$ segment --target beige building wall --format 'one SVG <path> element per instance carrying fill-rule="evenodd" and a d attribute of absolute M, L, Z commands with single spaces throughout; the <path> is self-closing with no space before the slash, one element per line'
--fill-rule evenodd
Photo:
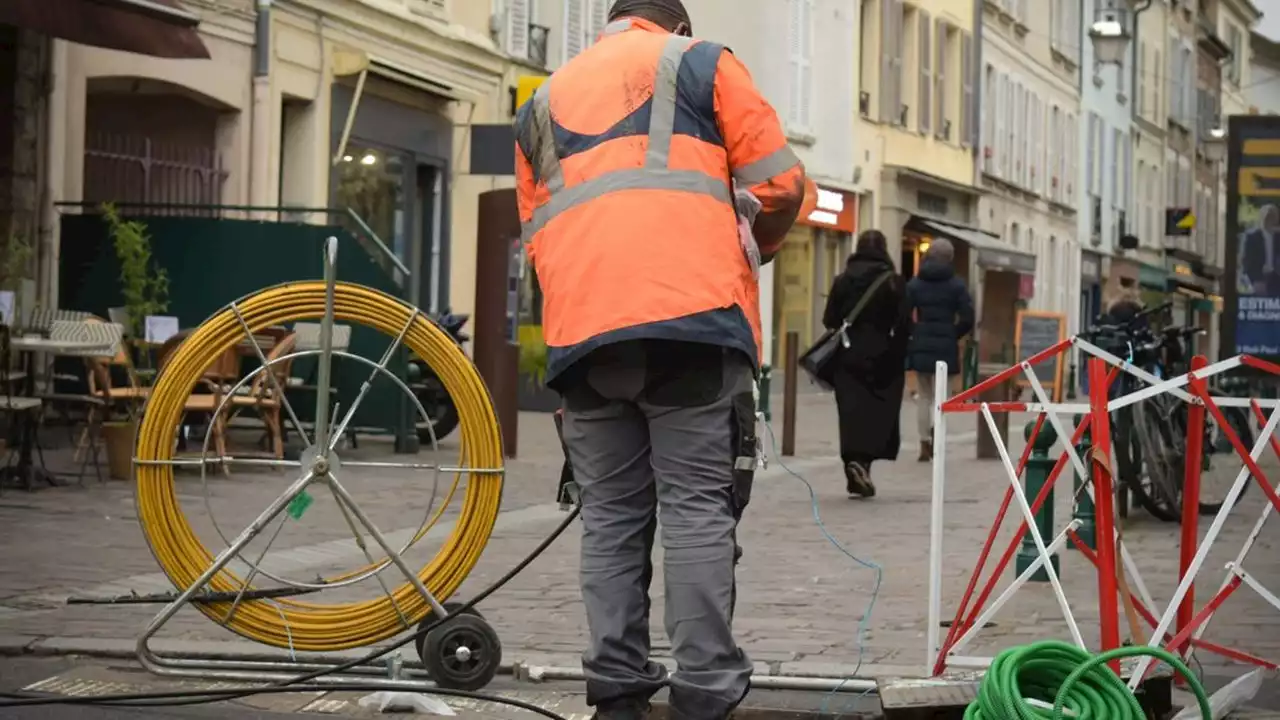
<path fill-rule="evenodd" d="M 969 46 L 973 64 L 978 56 L 974 33 L 975 6 L 972 1 L 926 0 L 905 3 L 898 0 L 859 0 L 859 92 L 854 140 L 858 187 L 868 192 L 859 222 L 864 228 L 872 224 L 884 230 L 891 243 L 890 253 L 896 258 L 902 250 L 902 226 L 917 207 L 917 189 L 923 185 L 947 201 L 946 220 L 962 224 L 975 223 L 973 152 L 968 134 L 975 129 L 971 109 L 979 101 L 972 71 L 965 77 L 964 46 Z M 929 52 L 922 52 L 923 25 L 928 25 Z M 922 86 L 928 85 L 927 112 Z M 901 19 L 884 16 L 887 9 Z M 896 102 L 897 112 L 889 107 Z"/>

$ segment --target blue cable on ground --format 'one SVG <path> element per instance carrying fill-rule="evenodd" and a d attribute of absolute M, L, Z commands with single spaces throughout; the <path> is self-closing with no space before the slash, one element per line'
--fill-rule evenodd
<path fill-rule="evenodd" d="M 840 552 L 859 565 L 875 573 L 875 582 L 867 609 L 859 623 L 856 640 L 858 652 L 858 659 L 853 672 L 828 693 L 824 699 L 820 712 L 826 715 L 829 710 L 828 705 L 846 683 L 856 678 L 863 664 L 866 650 L 865 637 L 881 588 L 883 577 L 883 567 L 874 562 L 860 558 L 847 548 L 828 531 L 821 517 L 817 493 L 809 481 L 782 461 L 774 431 L 770 423 L 764 423 L 769 436 L 771 449 L 779 466 L 790 475 L 803 484 L 809 493 L 814 521 L 822 535 Z M 856 699 L 866 696 L 872 690 L 868 690 L 858 695 Z"/>

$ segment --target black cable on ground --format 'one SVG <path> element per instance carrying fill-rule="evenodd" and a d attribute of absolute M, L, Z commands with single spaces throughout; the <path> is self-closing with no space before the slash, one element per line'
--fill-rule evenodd
<path fill-rule="evenodd" d="M 394 690 L 385 686 L 337 685 L 306 684 L 315 679 L 340 673 L 376 660 L 426 635 L 458 615 L 466 612 L 502 588 L 523 571 L 555 542 L 578 516 L 581 506 L 575 506 L 558 527 L 528 555 L 496 581 L 444 618 L 439 618 L 429 625 L 386 647 L 354 660 L 339 665 L 260 687 L 244 687 L 213 690 L 122 694 L 91 697 L 71 696 L 41 696 L 19 693 L 0 693 L 0 697 L 13 698 L 0 702 L 0 708 L 46 705 L 101 705 L 122 707 L 189 706 L 234 700 L 264 694 L 352 690 Z M 426 695 L 470 698 L 525 709 L 555 720 L 566 720 L 562 716 L 531 705 L 499 696 L 433 688 L 415 690 Z"/>

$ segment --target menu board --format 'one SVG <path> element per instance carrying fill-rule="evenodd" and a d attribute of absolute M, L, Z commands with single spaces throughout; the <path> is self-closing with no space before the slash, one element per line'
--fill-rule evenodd
<path fill-rule="evenodd" d="M 1018 362 L 1022 362 L 1062 342 L 1066 336 L 1066 314 L 1060 313 L 1023 310 L 1018 312 L 1016 319 L 1015 342 Z M 1048 359 L 1033 367 L 1033 372 L 1054 401 L 1060 400 L 1065 353 Z M 1019 384 L 1028 385 L 1025 374 L 1019 376 Z"/>

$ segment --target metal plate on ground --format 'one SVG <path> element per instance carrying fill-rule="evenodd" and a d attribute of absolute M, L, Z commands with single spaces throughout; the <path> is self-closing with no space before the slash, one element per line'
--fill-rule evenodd
<path fill-rule="evenodd" d="M 980 681 L 972 678 L 964 679 L 892 679 L 878 681 L 878 690 L 884 711 L 930 708 L 942 709 L 956 707 L 965 707 L 976 699 Z"/>

